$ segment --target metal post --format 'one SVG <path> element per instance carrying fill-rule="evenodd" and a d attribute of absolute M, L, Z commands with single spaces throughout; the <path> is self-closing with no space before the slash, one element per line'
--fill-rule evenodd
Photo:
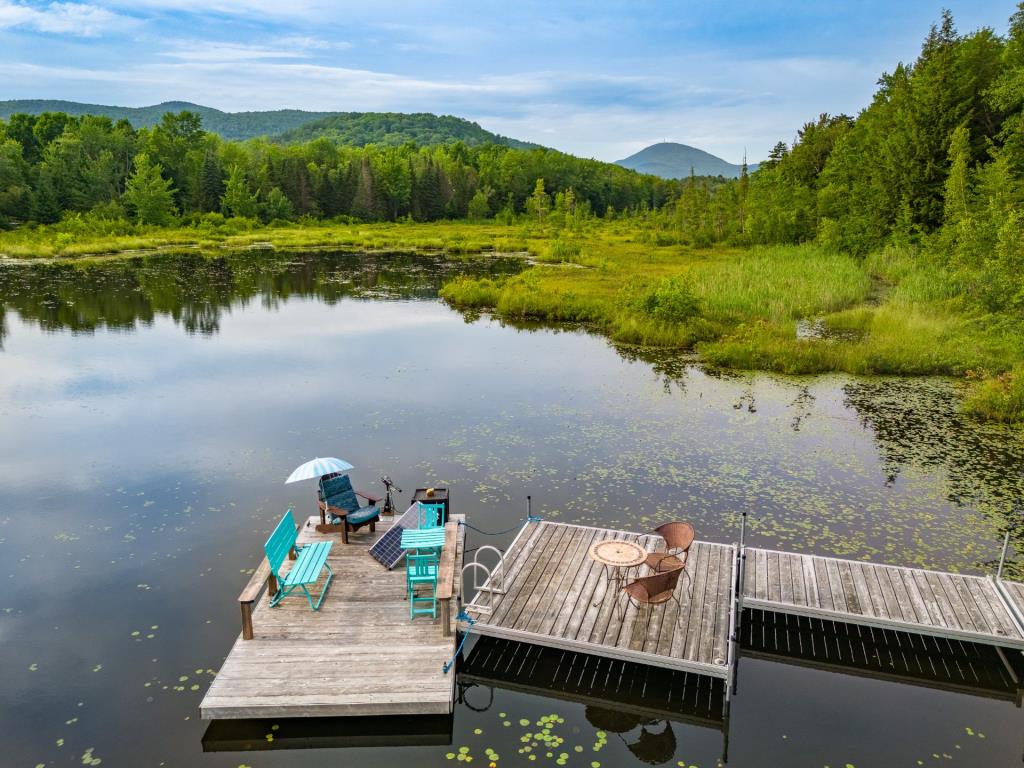
<path fill-rule="evenodd" d="M 1010 537 L 1010 528 L 1008 527 L 1004 537 L 1004 541 L 997 571 L 996 578 L 998 581 L 1001 577 L 1008 549 Z"/>
<path fill-rule="evenodd" d="M 737 610 L 737 631 L 742 622 L 743 600 L 743 592 L 745 580 L 745 566 L 746 562 L 745 543 L 745 535 L 747 516 L 748 512 L 741 512 L 741 527 L 739 547 L 739 558 L 737 596 L 738 605 Z"/>
<path fill-rule="evenodd" d="M 532 516 L 532 500 L 529 494 L 527 497 L 527 519 L 529 520 Z"/>

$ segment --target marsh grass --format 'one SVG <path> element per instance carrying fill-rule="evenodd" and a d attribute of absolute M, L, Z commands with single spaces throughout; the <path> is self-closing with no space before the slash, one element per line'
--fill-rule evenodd
<path fill-rule="evenodd" d="M 1024 367 L 1019 367 L 1013 371 L 994 376 L 984 374 L 967 396 L 964 403 L 964 411 L 984 419 L 1006 422 L 1024 422 Z"/>

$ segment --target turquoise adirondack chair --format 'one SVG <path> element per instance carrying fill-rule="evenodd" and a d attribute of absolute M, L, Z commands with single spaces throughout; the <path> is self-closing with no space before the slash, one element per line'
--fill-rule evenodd
<path fill-rule="evenodd" d="M 444 506 L 440 504 L 418 502 L 418 527 L 421 529 L 440 527 Z"/>
<path fill-rule="evenodd" d="M 434 554 L 407 554 L 406 561 L 407 586 L 410 609 L 410 621 L 418 615 L 429 615 L 436 618 L 437 614 L 437 602 L 438 556 Z M 424 590 L 429 588 L 429 592 L 417 593 L 417 588 Z"/>
<path fill-rule="evenodd" d="M 278 605 L 285 596 L 300 588 L 305 594 L 312 610 L 317 611 L 325 597 L 328 586 L 333 577 L 333 571 L 326 562 L 331 548 L 331 541 L 317 542 L 301 546 L 296 544 L 297 528 L 293 514 L 293 509 L 289 508 L 265 544 L 265 551 L 270 568 L 278 583 L 278 591 L 269 602 L 271 607 Z M 307 586 L 317 582 L 323 569 L 328 574 L 319 598 L 315 602 Z M 286 573 L 282 573 L 281 568 L 292 549 L 296 549 L 297 557 L 292 566 Z"/>

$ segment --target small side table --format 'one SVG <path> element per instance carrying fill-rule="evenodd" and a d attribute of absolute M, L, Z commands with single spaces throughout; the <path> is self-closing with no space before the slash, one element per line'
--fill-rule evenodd
<path fill-rule="evenodd" d="M 414 493 L 412 499 L 412 503 L 421 502 L 425 504 L 440 504 L 442 507 L 441 519 L 438 524 L 442 527 L 447 523 L 449 516 L 449 489 L 446 487 L 435 487 L 433 496 L 426 496 L 426 488 L 417 488 Z"/>
<path fill-rule="evenodd" d="M 641 565 L 646 561 L 647 551 L 639 545 L 633 542 L 610 539 L 593 542 L 588 551 L 588 556 L 596 562 L 602 564 L 607 579 L 614 584 L 617 593 L 629 573 L 629 569 Z"/>

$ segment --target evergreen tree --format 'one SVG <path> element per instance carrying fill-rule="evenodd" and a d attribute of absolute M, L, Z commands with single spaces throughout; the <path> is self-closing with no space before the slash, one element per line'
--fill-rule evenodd
<path fill-rule="evenodd" d="M 124 201 L 139 223 L 161 225 L 169 224 L 175 213 L 172 182 L 162 176 L 162 165 L 152 163 L 146 153 L 140 153 L 134 159 L 134 170 L 127 183 L 124 195 Z"/>
<path fill-rule="evenodd" d="M 354 216 L 367 220 L 377 220 L 383 217 L 383 208 L 377 190 L 369 155 L 364 153 L 359 169 L 356 186 L 352 202 L 351 212 Z"/>
<path fill-rule="evenodd" d="M 263 219 L 268 222 L 276 220 L 288 220 L 292 218 L 294 211 L 292 204 L 288 197 L 278 187 L 273 187 L 267 195 L 263 204 Z"/>
<path fill-rule="evenodd" d="M 944 219 L 947 226 L 955 227 L 969 218 L 970 181 L 969 177 L 970 145 L 967 125 L 961 125 L 954 132 L 950 142 L 949 157 L 950 169 L 944 187 Z"/>
<path fill-rule="evenodd" d="M 494 191 L 489 187 L 485 186 L 477 189 L 469 203 L 468 210 L 468 215 L 470 219 L 481 220 L 488 218 L 491 214 L 490 207 L 490 198 Z"/>
<path fill-rule="evenodd" d="M 29 168 L 22 155 L 21 146 L 12 139 L 3 140 L 0 137 L 0 227 L 5 226 L 11 219 L 27 220 L 31 214 L 31 188 L 28 177 Z"/>
<path fill-rule="evenodd" d="M 440 171 L 429 158 L 421 169 L 414 174 L 413 201 L 413 215 L 415 219 L 423 221 L 433 221 L 443 218 L 445 213 L 445 203 L 442 190 Z"/>
<path fill-rule="evenodd" d="M 545 191 L 545 183 L 543 178 L 537 178 L 533 192 L 526 204 L 527 213 L 533 218 L 539 221 L 545 221 L 549 213 L 551 205 L 550 197 Z"/>
<path fill-rule="evenodd" d="M 236 165 L 231 168 L 225 191 L 221 198 L 221 210 L 227 216 L 235 217 L 254 218 L 258 215 L 259 207 L 257 197 L 250 189 L 247 182 L 245 173 L 241 166 Z"/>
<path fill-rule="evenodd" d="M 206 212 L 219 211 L 221 207 L 221 198 L 224 193 L 225 189 L 222 167 L 215 153 L 209 150 L 204 157 L 200 180 L 198 205 L 200 210 Z"/>

